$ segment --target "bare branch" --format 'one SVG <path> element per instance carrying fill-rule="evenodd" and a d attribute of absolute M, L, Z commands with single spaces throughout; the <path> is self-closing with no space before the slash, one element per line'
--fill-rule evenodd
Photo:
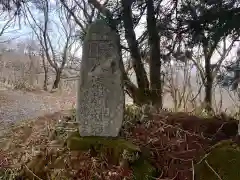
<path fill-rule="evenodd" d="M 78 17 L 75 15 L 74 10 L 77 8 L 75 6 L 70 9 L 68 5 L 66 4 L 65 0 L 60 0 L 60 1 L 62 4 L 64 6 L 74 19 L 75 21 L 81 29 L 81 30 L 85 32 L 85 28 L 83 24 L 79 21 Z"/>
<path fill-rule="evenodd" d="M 221 66 L 223 62 L 229 54 L 231 51 L 233 47 L 235 42 L 240 38 L 239 37 L 235 38 L 234 40 L 232 40 L 231 44 L 227 47 L 226 48 L 226 43 L 227 39 L 225 38 L 223 42 L 224 43 L 223 48 L 223 52 L 221 53 L 220 54 L 221 57 L 220 58 L 217 62 L 216 67 L 214 69 L 213 73 L 213 77 L 216 77 L 217 73 L 218 73 Z"/>
<path fill-rule="evenodd" d="M 4 24 L 0 31 L 0 36 L 2 36 L 7 29 L 11 27 L 13 19 L 14 19 L 14 15 L 13 17 L 10 17 L 8 21 Z"/>

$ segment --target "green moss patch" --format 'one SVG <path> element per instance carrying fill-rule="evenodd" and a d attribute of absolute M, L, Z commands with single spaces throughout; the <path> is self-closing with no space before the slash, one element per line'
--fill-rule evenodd
<path fill-rule="evenodd" d="M 93 147 L 103 146 L 120 150 L 124 151 L 123 150 L 125 149 L 131 152 L 139 152 L 141 151 L 139 147 L 128 141 L 124 139 L 119 138 L 107 137 L 92 136 L 82 137 L 80 136 L 78 131 L 76 131 L 69 136 L 67 140 L 67 147 L 71 150 L 88 150 L 92 148 Z"/>
<path fill-rule="evenodd" d="M 240 173 L 239 169 L 240 165 L 240 146 L 239 146 L 231 141 L 227 140 L 228 141 L 224 141 L 220 142 L 211 148 L 208 154 L 207 154 L 202 158 L 200 162 L 195 165 L 195 170 L 196 180 L 239 180 L 240 178 Z"/>
<path fill-rule="evenodd" d="M 156 168 L 152 165 L 145 159 L 142 157 L 140 158 L 131 165 L 133 170 L 133 178 L 131 179 L 136 180 L 151 180 L 156 179 L 153 177 L 156 177 L 157 173 Z"/>
<path fill-rule="evenodd" d="M 66 143 L 68 148 L 72 151 L 86 151 L 90 150 L 92 156 L 102 155 L 106 156 L 107 155 L 113 164 L 118 164 L 119 162 L 123 152 L 126 151 L 131 155 L 129 156 L 133 157 L 138 153 L 141 151 L 139 147 L 128 141 L 124 139 L 116 137 L 116 138 L 112 137 L 108 137 L 90 136 L 82 137 L 80 136 L 78 131 L 72 133 L 67 139 Z"/>

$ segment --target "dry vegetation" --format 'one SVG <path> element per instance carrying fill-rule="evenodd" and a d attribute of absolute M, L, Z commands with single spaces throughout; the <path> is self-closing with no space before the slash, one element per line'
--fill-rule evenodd
<path fill-rule="evenodd" d="M 194 174 L 199 172 L 194 171 L 195 165 L 199 162 L 201 157 L 210 149 L 212 145 L 221 140 L 228 139 L 236 140 L 237 126 L 237 121 L 233 119 L 226 120 L 222 117 L 203 118 L 183 113 L 174 113 L 165 111 L 160 113 L 150 114 L 144 120 L 140 121 L 142 115 L 140 110 L 132 106 L 127 108 L 125 119 L 121 133 L 121 137 L 126 139 L 141 148 L 140 156 L 147 158 L 148 162 L 139 160 L 141 165 L 136 167 L 128 159 L 127 163 L 124 158 L 120 158 L 115 161 L 113 156 L 107 148 L 94 155 L 90 149 L 85 151 L 71 151 L 66 144 L 66 140 L 68 136 L 77 130 L 77 125 L 75 122 L 75 112 L 72 110 L 49 114 L 27 122 L 21 122 L 9 128 L 7 132 L 1 137 L 1 162 L 1 171 L 0 175 L 1 179 L 40 179 L 81 179 L 88 180 L 92 179 L 107 180 L 130 179 L 134 177 L 137 179 L 177 179 L 175 180 L 193 179 Z M 144 178 L 142 173 L 145 173 L 150 177 Z M 145 169 L 150 167 L 150 171 Z M 221 176 L 223 172 L 218 172 Z M 121 157 L 125 156 L 121 153 Z"/>

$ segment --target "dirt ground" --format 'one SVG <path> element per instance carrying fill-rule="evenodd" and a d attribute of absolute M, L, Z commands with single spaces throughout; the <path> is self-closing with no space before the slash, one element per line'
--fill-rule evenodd
<path fill-rule="evenodd" d="M 53 113 L 57 111 L 59 111 L 63 109 L 70 109 L 75 103 L 75 94 L 63 94 L 56 92 L 57 93 L 43 92 L 45 91 L 29 92 L 18 91 L 7 89 L 3 90 L 0 90 L 0 123 L 7 122 L 14 122 L 18 120 L 21 120 L 41 116 L 47 113 Z"/>

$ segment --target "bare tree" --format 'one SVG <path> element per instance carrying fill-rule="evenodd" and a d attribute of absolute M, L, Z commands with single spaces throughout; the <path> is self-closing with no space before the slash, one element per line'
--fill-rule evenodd
<path fill-rule="evenodd" d="M 41 58 L 44 71 L 44 77 L 43 88 L 46 92 L 48 90 L 48 86 L 47 88 L 48 82 L 48 67 L 45 55 L 43 48 L 40 49 L 40 54 Z"/>
<path fill-rule="evenodd" d="M 207 50 L 208 47 L 203 46 L 202 48 L 197 49 L 197 51 L 193 54 L 195 54 L 191 59 L 194 64 L 196 67 L 200 75 L 203 84 L 205 88 L 205 106 L 208 111 L 212 111 L 212 94 L 214 81 L 219 71 L 222 64 L 233 48 L 239 37 L 237 37 L 234 39 L 229 39 L 228 37 L 224 37 L 224 38 L 221 42 L 220 40 L 216 46 L 211 48 L 211 51 Z M 211 63 L 215 54 L 219 56 L 215 64 Z M 204 60 L 204 64 L 203 62 L 202 60 Z"/>
<path fill-rule="evenodd" d="M 30 14 L 32 22 L 28 19 L 30 25 L 34 31 L 44 51 L 46 58 L 48 62 L 55 72 L 55 79 L 53 84 L 52 89 L 57 89 L 60 83 L 61 75 L 66 64 L 69 59 L 69 54 L 74 43 L 76 39 L 75 34 L 75 22 L 72 21 L 70 16 L 68 12 L 59 7 L 57 2 L 53 4 L 47 0 L 39 1 L 35 4 L 37 8 L 43 15 L 43 22 L 39 23 L 35 16 L 31 13 L 30 8 L 26 6 L 26 12 Z M 51 33 L 51 26 L 59 26 L 57 34 L 61 36 L 56 41 L 56 36 Z M 58 23 L 50 18 L 50 14 L 52 10 L 53 7 L 53 11 L 57 13 L 58 19 Z"/>
<path fill-rule="evenodd" d="M 164 78 L 165 88 L 165 93 L 167 94 L 169 93 L 172 98 L 175 112 L 176 111 L 182 109 L 186 111 L 187 109 L 190 110 L 188 104 L 193 101 L 194 95 L 195 94 L 193 88 L 191 84 L 191 73 L 193 65 L 190 64 L 189 61 L 183 62 L 177 62 L 173 61 L 164 64 L 165 74 Z"/>
<path fill-rule="evenodd" d="M 12 26 L 12 24 L 13 18 L 8 19 L 5 23 L 4 21 L 3 25 L 1 25 L 0 36 L 2 36 L 6 30 Z"/>
<path fill-rule="evenodd" d="M 17 30 L 15 28 L 14 30 L 16 19 L 16 18 L 12 12 L 6 13 L 8 12 L 1 11 L 0 14 L 0 36 L 2 40 L 0 42 L 1 44 L 6 43 L 13 40 L 19 38 L 17 37 L 13 37 L 5 39 L 4 35 L 8 33 L 13 33 Z M 10 29 L 12 30 L 9 30 Z"/>

